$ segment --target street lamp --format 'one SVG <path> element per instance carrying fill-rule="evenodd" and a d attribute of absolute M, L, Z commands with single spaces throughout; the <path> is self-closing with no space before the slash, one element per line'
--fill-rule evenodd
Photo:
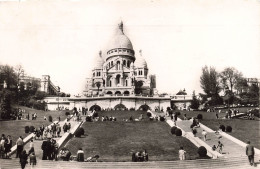
<path fill-rule="evenodd" d="M 58 111 L 59 109 L 59 95 L 60 89 L 59 86 L 57 91 L 58 93 Z"/>

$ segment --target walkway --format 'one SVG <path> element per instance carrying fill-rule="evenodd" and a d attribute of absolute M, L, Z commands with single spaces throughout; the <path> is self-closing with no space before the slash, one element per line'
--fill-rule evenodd
<path fill-rule="evenodd" d="M 34 140 L 34 146 L 35 152 L 37 159 L 37 160 L 41 160 L 42 158 L 42 151 L 41 147 L 43 140 L 39 139 L 41 140 L 36 139 L 38 140 Z M 62 128 L 65 123 L 65 122 L 68 123 L 72 124 L 71 125 L 71 129 L 77 124 L 79 123 L 77 122 L 72 119 L 68 121 L 70 122 L 67 122 L 67 120 L 61 121 L 59 123 L 61 127 Z M 29 146 L 29 143 L 27 143 L 24 148 L 28 154 L 29 148 L 30 150 Z M 58 143 L 58 141 L 61 137 L 57 138 L 53 138 L 57 141 Z M 62 130 L 60 135 L 63 136 L 64 134 L 63 130 Z M 14 158 L 14 155 L 13 156 Z"/>
<path fill-rule="evenodd" d="M 238 157 L 240 158 L 245 156 L 245 149 L 244 145 L 238 144 L 229 138 L 228 138 L 224 136 L 228 134 L 224 132 L 223 131 L 223 135 L 221 131 L 220 134 L 216 134 L 215 131 L 212 130 L 202 124 L 201 127 L 197 128 L 197 132 L 196 137 L 200 139 L 202 143 L 203 143 L 210 148 L 214 146 L 212 145 L 216 145 L 217 147 L 218 141 L 221 141 L 223 144 L 224 145 L 222 153 L 223 157 L 228 158 L 234 157 Z M 189 136 L 193 136 L 194 137 L 193 135 L 190 127 L 192 123 L 192 120 L 184 120 L 178 119 L 176 123 L 177 127 L 181 128 L 185 133 L 185 134 L 189 134 Z M 203 139 L 203 137 L 201 133 L 202 133 L 203 129 L 207 132 L 207 138 L 205 142 Z M 154 114 L 159 115 L 164 115 L 164 113 L 153 112 Z M 174 123 L 169 123 L 169 121 L 168 123 L 172 128 L 173 124 Z M 258 154 L 259 150 L 257 148 L 256 150 L 256 154 Z M 170 121 L 171 121 L 170 117 L 167 117 L 167 120 Z M 192 138 L 195 139 L 196 141 L 196 138 Z"/>

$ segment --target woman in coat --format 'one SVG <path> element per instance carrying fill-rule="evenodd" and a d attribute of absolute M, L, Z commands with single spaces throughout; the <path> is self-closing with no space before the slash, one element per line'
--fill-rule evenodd
<path fill-rule="evenodd" d="M 20 160 L 21 168 L 24 169 L 26 165 L 28 162 L 27 161 L 28 155 L 27 155 L 25 150 L 23 150 L 21 155 L 20 156 Z"/>

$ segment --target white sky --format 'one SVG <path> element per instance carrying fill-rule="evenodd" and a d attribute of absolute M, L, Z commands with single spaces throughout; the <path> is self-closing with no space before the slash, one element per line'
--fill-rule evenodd
<path fill-rule="evenodd" d="M 260 0 L 169 0 L 165 1 L 147 0 L 106 0 L 63 1 L 35 0 L 34 1 L 8 2 L 0 2 L 0 64 L 23 65 L 27 74 L 38 77 L 44 74 L 49 74 L 53 82 L 61 87 L 61 91 L 73 94 L 81 93 L 84 86 L 85 78 L 89 76 L 94 64 L 94 60 L 100 49 L 104 53 L 109 41 L 112 37 L 121 18 L 124 23 L 125 34 L 130 38 L 136 53 L 141 49 L 149 67 L 149 73 L 157 75 L 157 89 L 161 92 L 175 93 L 184 87 L 190 95 L 192 91 L 201 92 L 199 79 L 201 74 L 201 69 L 204 65 L 213 66 L 219 71 L 229 66 L 233 66 L 243 73 L 245 77 L 260 77 Z"/>

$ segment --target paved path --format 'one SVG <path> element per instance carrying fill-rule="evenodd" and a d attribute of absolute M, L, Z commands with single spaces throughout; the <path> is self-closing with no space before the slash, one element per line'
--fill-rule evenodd
<path fill-rule="evenodd" d="M 223 149 L 222 154 L 225 158 L 236 157 L 241 157 L 245 156 L 245 147 L 244 147 L 225 137 L 220 134 L 216 134 L 214 130 L 213 132 L 210 128 L 211 131 L 207 131 L 207 138 L 205 142 L 201 133 L 202 133 L 203 130 L 202 127 L 198 127 L 196 137 L 200 138 L 200 139 L 210 147 L 213 147 L 213 145 L 218 145 L 218 141 L 220 141 L 222 142 L 224 146 Z M 191 126 L 192 122 L 192 120 L 184 120 L 178 119 L 176 123 L 177 126 L 187 133 L 192 133 L 190 126 Z M 164 113 L 152 112 L 156 115 L 165 115 Z M 170 121 L 170 117 L 166 117 L 168 121 L 169 119 Z"/>
<path fill-rule="evenodd" d="M 37 160 L 41 160 L 42 158 L 42 151 L 41 147 L 43 140 L 39 139 L 41 140 L 34 140 L 34 144 L 35 154 L 37 158 Z M 71 121 L 70 119 L 68 123 L 67 120 L 61 121 L 59 123 L 61 127 L 61 129 L 65 123 L 66 121 L 67 125 L 69 123 L 71 124 L 71 128 L 72 128 L 77 124 L 79 123 L 75 121 L 74 121 L 72 117 Z M 29 146 L 29 143 L 27 143 L 24 148 L 25 148 L 25 149 L 28 154 L 29 148 L 30 150 Z M 64 133 L 62 128 L 62 130 L 60 135 L 62 136 Z M 62 137 L 60 137 L 58 138 L 53 138 L 57 141 Z"/>

